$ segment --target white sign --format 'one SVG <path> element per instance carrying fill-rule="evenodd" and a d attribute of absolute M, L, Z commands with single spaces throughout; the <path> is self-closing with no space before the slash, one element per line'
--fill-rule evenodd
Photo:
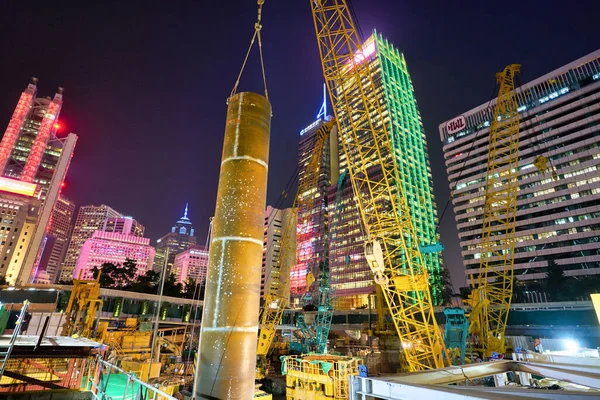
<path fill-rule="evenodd" d="M 466 127 L 466 120 L 463 114 L 447 122 L 446 126 L 447 134 L 450 135 L 465 129 Z"/>

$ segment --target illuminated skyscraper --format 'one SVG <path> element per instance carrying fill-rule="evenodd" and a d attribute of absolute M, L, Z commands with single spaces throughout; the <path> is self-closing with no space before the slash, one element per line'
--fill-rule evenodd
<path fill-rule="evenodd" d="M 194 235 L 194 229 L 190 220 L 188 217 L 188 205 L 186 204 L 184 215 L 176 223 L 172 228 L 171 231 L 157 240 L 156 249 L 156 254 L 153 269 L 158 272 L 162 272 L 165 261 L 165 256 L 168 248 L 167 274 L 170 274 L 175 260 L 176 255 L 186 250 L 191 246 L 197 244 L 197 239 Z"/>
<path fill-rule="evenodd" d="M 586 275 L 598 275 L 600 269 L 600 49 L 531 81 L 516 89 L 520 125 L 518 187 L 516 203 L 516 240 L 514 252 L 514 275 L 521 281 L 539 281 L 545 279 L 549 264 L 554 262 L 564 270 L 567 277 L 579 278 Z M 468 282 L 478 277 L 480 263 L 482 226 L 490 124 L 496 103 L 494 99 L 439 125 L 439 130 L 450 184 L 458 231 Z M 504 263 L 499 257 L 491 257 L 491 263 Z M 545 169 L 540 161 L 540 157 L 546 158 Z"/>
<path fill-rule="evenodd" d="M 263 298 L 271 283 L 271 270 L 280 257 L 282 240 L 284 232 L 288 229 L 290 224 L 294 224 L 293 228 L 295 232 L 296 219 L 294 218 L 296 215 L 292 208 L 282 209 L 278 209 L 271 206 L 267 206 L 265 217 L 265 224 L 263 248 L 263 258 L 261 280 L 261 297 Z M 284 262 L 291 264 L 295 263 L 295 252 L 292 250 L 289 255 L 289 259 Z M 288 239 L 293 241 L 287 244 L 291 250 L 296 247 L 295 239 L 297 238 L 293 235 Z M 280 277 L 280 279 L 288 279 L 288 277 Z"/>
<path fill-rule="evenodd" d="M 137 221 L 131 217 L 114 217 L 105 219 L 104 225 L 102 229 L 107 232 L 114 232 L 141 237 L 145 236 L 144 235 L 145 227 Z"/>
<path fill-rule="evenodd" d="M 81 248 L 75 269 L 74 276 L 83 279 L 93 279 L 92 269 L 95 267 L 100 267 L 105 263 L 122 264 L 128 259 L 136 261 L 136 276 L 142 275 L 152 268 L 155 250 L 150 244 L 150 239 L 129 234 L 125 234 L 116 232 L 107 232 L 99 230 L 94 232 L 91 238 L 87 239 Z"/>
<path fill-rule="evenodd" d="M 73 275 L 81 249 L 86 240 L 92 237 L 95 231 L 104 229 L 106 219 L 113 218 L 120 218 L 121 214 L 110 207 L 105 205 L 95 206 L 97 205 L 90 205 L 80 207 L 74 226 L 66 256 L 61 268 L 60 280 L 65 281 L 69 281 L 73 279 Z"/>
<path fill-rule="evenodd" d="M 203 285 L 206 278 L 208 263 L 208 250 L 200 246 L 194 245 L 176 255 L 171 272 L 175 275 L 176 281 L 186 285 L 189 279 L 193 279 L 197 285 Z"/>
<path fill-rule="evenodd" d="M 326 142 L 323 151 L 323 155 L 319 163 L 317 188 L 312 188 L 309 192 L 298 194 L 305 201 L 308 196 L 314 197 L 314 208 L 306 226 L 298 225 L 297 246 L 297 263 L 293 266 L 290 279 L 291 303 L 298 305 L 301 297 L 306 302 L 312 302 L 314 293 L 318 288 L 318 283 L 313 286 L 308 294 L 304 294 L 306 286 L 306 277 L 308 272 L 312 272 L 314 277 L 319 277 L 319 267 L 324 263 L 324 245 L 327 232 L 327 192 L 332 180 L 332 173 L 337 176 L 338 166 L 337 137 L 333 132 L 330 141 Z M 315 121 L 302 130 L 300 134 L 298 166 L 298 172 L 299 186 L 306 179 L 309 172 L 315 173 L 307 170 L 309 162 L 313 153 L 317 137 L 317 132 L 322 125 L 332 117 L 327 115 L 326 91 L 324 86 L 323 103 Z M 300 230 L 308 230 L 308 234 L 300 234 Z M 337 180 L 334 175 L 333 180 Z"/>
<path fill-rule="evenodd" d="M 42 248 L 46 241 L 47 230 L 55 204 L 58 198 L 63 181 L 67 172 L 77 139 L 76 135 L 72 133 L 60 138 L 55 134 L 60 127 L 58 119 L 63 103 L 63 89 L 59 88 L 53 99 L 37 98 L 37 78 L 22 93 L 0 144 L 0 170 L 2 174 L 0 185 L 1 196 L 7 193 L 7 201 L 15 196 L 21 196 L 22 207 L 28 208 L 29 219 L 33 224 L 27 234 L 28 238 L 19 239 L 20 258 L 15 258 L 9 266 L 0 267 L 0 274 L 6 275 L 7 280 L 11 283 L 26 283 L 35 278 L 39 266 Z M 24 226 L 13 226 L 13 236 L 21 233 Z M 8 246 L 9 241 L 0 246 Z M 2 251 L 9 249 L 4 247 Z"/>
<path fill-rule="evenodd" d="M 365 41 L 362 54 L 357 54 L 355 62 L 369 62 L 375 86 L 367 95 L 377 97 L 382 107 L 384 121 L 374 121 L 387 124 L 395 153 L 383 156 L 396 157 L 396 163 L 400 171 L 401 184 L 407 199 L 413 220 L 414 228 L 421 245 L 430 245 L 438 242 L 436 233 L 437 211 L 432 186 L 432 176 L 428 158 L 427 143 L 411 80 L 403 54 L 379 34 L 375 32 Z M 353 193 L 347 184 L 342 190 L 339 208 L 343 209 L 343 218 L 339 221 L 330 220 L 330 226 L 336 224 L 337 234 L 330 247 L 330 267 L 332 271 L 332 280 L 337 289 L 338 307 L 359 307 L 367 305 L 368 295 L 375 292 L 375 285 L 372 278 L 372 273 L 364 257 L 364 242 L 366 238 L 364 234 Z M 423 254 L 425 264 L 429 271 L 433 281 L 432 294 L 436 301 L 440 302 L 439 277 L 441 258 L 439 253 Z M 345 120 L 346 117 L 342 111 L 338 113 L 340 128 L 340 145 L 346 139 L 345 128 L 348 124 Z M 331 219 L 336 196 L 336 185 L 329 190 L 329 214 Z M 344 171 L 348 162 L 345 154 L 340 151 L 339 164 L 340 172 Z M 363 163 L 355 154 L 350 154 L 350 161 L 357 165 Z M 351 98 L 354 97 L 358 103 L 360 97 L 359 93 L 344 93 Z M 367 141 L 371 140 L 371 135 L 366 135 L 362 140 Z M 335 88 L 340 91 L 347 91 L 347 88 Z M 331 182 L 334 186 L 338 182 Z"/>
<path fill-rule="evenodd" d="M 58 272 L 66 254 L 68 244 L 72 226 L 71 224 L 75 211 L 75 203 L 62 195 L 60 195 L 54 206 L 43 248 L 42 255 L 39 262 L 38 271 L 35 282 L 38 283 L 55 283 Z"/>

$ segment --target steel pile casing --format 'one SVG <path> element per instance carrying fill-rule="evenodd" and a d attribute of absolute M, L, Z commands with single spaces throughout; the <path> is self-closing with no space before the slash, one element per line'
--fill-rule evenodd
<path fill-rule="evenodd" d="M 253 399 L 254 387 L 263 248 L 264 218 L 266 202 L 271 106 L 266 98 L 256 93 L 242 92 L 229 98 L 223 150 L 207 276 L 200 345 L 200 356 L 197 380 L 197 397 L 202 398 L 232 399 L 237 398 Z"/>

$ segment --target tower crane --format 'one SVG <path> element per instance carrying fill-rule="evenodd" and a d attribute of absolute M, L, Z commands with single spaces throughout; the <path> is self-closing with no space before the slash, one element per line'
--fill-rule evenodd
<path fill-rule="evenodd" d="M 348 171 L 367 238 L 365 245 L 365 256 L 374 275 L 375 282 L 380 285 L 397 333 L 401 341 L 408 370 L 414 371 L 444 367 L 444 343 L 435 318 L 428 273 L 422 257 L 404 192 L 401 184 L 402 178 L 396 162 L 394 145 L 378 98 L 369 63 L 363 52 L 363 46 L 346 0 L 311 0 L 311 7 L 324 77 L 339 127 L 341 144 L 348 162 Z"/>
<path fill-rule="evenodd" d="M 297 232 L 295 223 L 288 224 L 282 235 L 280 251 L 270 272 L 270 282 L 261 311 L 257 350 L 257 370 L 256 375 L 257 379 L 263 379 L 269 369 L 268 355 L 276 333 L 276 325 L 280 323 L 284 310 L 288 303 L 290 289 L 289 278 L 291 265 L 296 262 L 296 251 L 295 240 Z M 299 180 L 298 188 L 293 207 L 298 216 L 298 239 L 309 235 L 312 224 L 312 213 L 315 201 L 319 196 L 317 192 L 320 166 L 326 141 L 336 123 L 333 118 L 323 124 L 316 132 L 315 144 L 303 178 Z"/>
<path fill-rule="evenodd" d="M 490 357 L 495 352 L 503 354 L 505 350 L 505 331 L 513 290 L 514 251 L 516 234 L 516 210 L 518 182 L 519 116 L 514 80 L 515 75 L 520 72 L 520 64 L 511 64 L 495 76 L 500 89 L 490 128 L 485 190 L 480 263 L 477 277 L 472 280 L 473 290 L 469 301 L 472 307 L 469 317 L 469 333 L 478 336 L 482 357 Z"/>

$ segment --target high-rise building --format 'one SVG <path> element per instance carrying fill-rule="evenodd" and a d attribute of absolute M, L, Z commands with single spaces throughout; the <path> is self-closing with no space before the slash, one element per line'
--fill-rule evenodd
<path fill-rule="evenodd" d="M 51 284 L 56 282 L 58 272 L 66 254 L 67 248 L 72 226 L 71 224 L 75 210 L 75 203 L 61 194 L 56 202 L 52 213 L 43 248 L 36 276 L 35 282 Z"/>
<path fill-rule="evenodd" d="M 173 267 L 171 272 L 175 275 L 176 281 L 185 284 L 192 278 L 197 285 L 203 285 L 207 275 L 208 259 L 208 250 L 202 246 L 203 247 L 194 245 L 175 256 Z"/>
<path fill-rule="evenodd" d="M 42 249 L 47 241 L 46 236 L 52 213 L 69 166 L 77 138 L 75 134 L 71 133 L 63 137 L 56 136 L 60 126 L 58 119 L 63 103 L 63 89 L 59 88 L 53 99 L 37 97 L 37 78 L 32 81 L 21 95 L 0 144 L 0 186 L 1 196 L 7 193 L 6 201 L 12 201 L 15 195 L 21 196 L 21 202 L 28 200 L 21 207 L 29 208 L 29 220 L 36 219 L 28 230 L 27 246 L 20 249 L 20 258 L 12 260 L 9 273 L 6 267 L 0 269 L 0 274 L 5 274 L 9 283 L 26 283 L 35 280 L 42 254 Z M 24 226 L 13 226 L 13 236 L 20 234 Z"/>
<path fill-rule="evenodd" d="M 362 53 L 356 55 L 355 62 L 368 62 L 375 87 L 367 91 L 366 96 L 376 96 L 381 106 L 384 120 L 373 123 L 386 123 L 395 154 L 384 154 L 383 157 L 394 157 L 399 171 L 400 183 L 409 204 L 415 232 L 421 245 L 431 245 L 438 242 L 436 230 L 437 222 L 437 211 L 432 186 L 432 177 L 425 134 L 412 83 L 405 59 L 402 53 L 375 31 L 364 43 Z M 332 181 L 329 191 L 329 225 L 337 224 L 335 238 L 330 243 L 330 266 L 333 284 L 336 289 L 338 307 L 360 307 L 368 304 L 368 296 L 376 292 L 373 276 L 364 256 L 364 243 L 366 239 L 354 195 L 349 183 L 341 188 L 339 204 L 335 204 L 337 183 Z M 436 252 L 422 255 L 432 281 L 432 294 L 434 301 L 441 302 L 439 273 L 442 256 Z M 340 148 L 349 135 L 344 128 L 349 125 L 344 110 L 337 110 L 340 128 L 338 144 Z M 350 161 L 340 149 L 339 170 L 343 176 L 349 161 L 359 167 L 363 162 L 356 153 L 350 155 Z M 360 102 L 361 94 L 349 92 L 354 86 L 333 88 L 341 92 L 353 101 Z M 343 217 L 339 221 L 331 219 L 335 206 L 344 210 Z M 366 144 L 373 139 L 369 133 L 360 139 Z M 377 171 L 371 171 L 370 175 L 376 176 Z"/>
<path fill-rule="evenodd" d="M 525 84 L 516 90 L 520 123 L 519 160 L 519 187 L 517 195 L 516 240 L 514 254 L 514 273 L 519 280 L 539 280 L 545 278 L 549 261 L 553 261 L 564 269 L 567 276 L 600 274 L 600 49 Z M 496 104 L 495 100 L 479 106 L 443 123 L 439 127 L 450 185 L 463 257 L 469 282 L 478 275 L 487 161 L 490 123 Z M 542 161 L 546 158 L 545 169 Z"/>
<path fill-rule="evenodd" d="M 103 230 L 107 232 L 114 232 L 141 237 L 144 235 L 145 227 L 137 221 L 131 217 L 115 217 L 113 218 L 107 218 L 104 223 Z"/>
<path fill-rule="evenodd" d="M 26 256 L 26 252 L 30 245 L 34 230 L 39 217 L 39 212 L 41 201 L 35 199 L 35 198 L 18 195 L 11 195 L 5 192 L 0 194 L 0 268 L 0 272 L 6 279 L 8 283 L 13 285 L 17 282 L 18 276 Z"/>
<path fill-rule="evenodd" d="M 97 205 L 88 205 L 80 207 L 74 226 L 65 259 L 62 265 L 62 269 L 60 275 L 60 280 L 65 281 L 69 281 L 74 278 L 73 274 L 80 254 L 81 248 L 86 241 L 92 237 L 95 231 L 103 229 L 106 220 L 110 218 L 120 218 L 121 214 L 110 207 L 105 205 L 95 206 Z"/>
<path fill-rule="evenodd" d="M 98 230 L 93 233 L 91 238 L 87 239 L 81 248 L 74 273 L 77 278 L 86 279 L 93 279 L 92 269 L 95 267 L 100 267 L 105 263 L 122 264 L 128 259 L 135 260 L 137 268 L 136 271 L 136 276 L 142 275 L 152 268 L 155 250 L 150 244 L 150 239 L 137 236 L 130 234 L 126 234 L 115 232 L 107 232 Z"/>
<path fill-rule="evenodd" d="M 327 191 L 332 182 L 337 180 L 338 170 L 338 148 L 336 131 L 333 131 L 324 145 L 323 154 L 318 166 L 318 173 L 317 186 L 306 192 L 299 194 L 300 200 L 306 202 L 310 196 L 314 199 L 313 208 L 310 213 L 310 217 L 299 215 L 297 238 L 297 262 L 292 268 L 290 280 L 291 300 L 292 304 L 298 304 L 301 298 L 306 302 L 311 302 L 319 285 L 313 285 L 309 293 L 305 293 L 307 283 L 306 279 L 309 272 L 315 277 L 319 277 L 319 268 L 324 263 L 325 251 L 324 245 L 327 233 L 328 218 L 327 213 Z M 317 131 L 332 117 L 327 115 L 326 91 L 324 86 L 323 102 L 315 121 L 300 131 L 298 166 L 298 172 L 299 186 L 302 186 L 306 179 L 310 179 L 307 174 L 315 171 L 308 171 L 309 163 L 313 154 L 317 138 Z"/>
<path fill-rule="evenodd" d="M 172 228 L 171 231 L 157 240 L 156 249 L 156 255 L 153 267 L 154 271 L 161 272 L 163 269 L 165 261 L 165 257 L 168 248 L 167 270 L 166 268 L 167 274 L 170 274 L 175 260 L 175 256 L 197 243 L 197 239 L 194 235 L 194 229 L 190 220 L 188 217 L 188 205 L 186 204 L 184 214 L 175 224 Z"/>
<path fill-rule="evenodd" d="M 290 259 L 286 261 L 290 264 L 295 263 L 295 250 L 296 246 L 295 225 L 296 223 L 295 218 L 296 214 L 292 208 L 282 209 L 278 209 L 271 206 L 267 206 L 265 217 L 264 244 L 263 245 L 263 259 L 261 279 L 261 297 L 263 298 L 270 285 L 271 275 L 271 271 L 276 262 L 277 262 L 281 252 L 281 246 L 284 233 L 287 229 L 292 229 L 288 245 L 291 250 L 288 256 Z M 281 279 L 287 279 L 287 277 L 281 277 Z M 290 224 L 295 224 L 290 228 Z"/>

